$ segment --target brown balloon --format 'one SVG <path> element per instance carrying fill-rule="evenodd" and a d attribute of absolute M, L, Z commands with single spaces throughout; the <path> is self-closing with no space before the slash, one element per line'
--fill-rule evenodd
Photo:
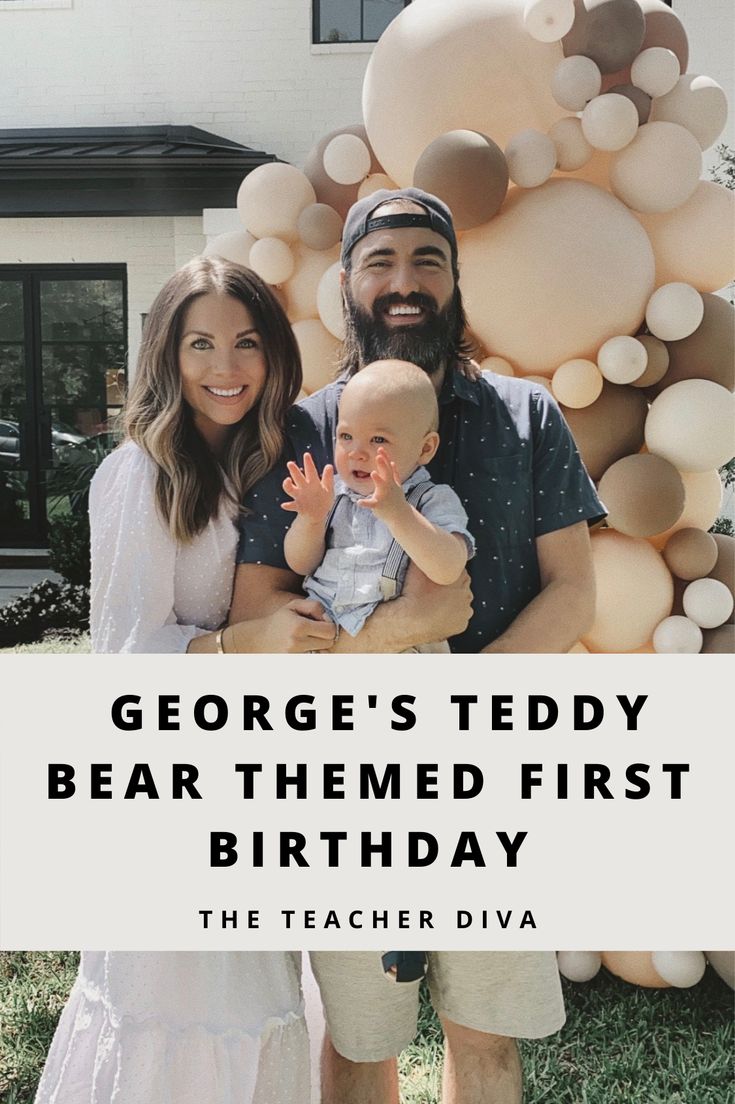
<path fill-rule="evenodd" d="M 297 221 L 297 229 L 301 240 L 307 247 L 318 251 L 329 249 L 340 241 L 343 227 L 343 220 L 335 209 L 323 203 L 316 203 L 304 208 Z"/>
<path fill-rule="evenodd" d="M 672 574 L 682 580 L 690 581 L 704 577 L 714 568 L 718 557 L 718 548 L 713 536 L 700 529 L 686 528 L 678 531 L 669 538 L 663 550 L 663 557 Z"/>
<path fill-rule="evenodd" d="M 621 458 L 607 469 L 599 483 L 599 494 L 608 512 L 608 525 L 619 532 L 635 537 L 648 537 L 664 531 L 674 525 L 683 512 L 685 496 L 684 485 L 677 469 L 667 461 L 656 455 L 639 453 Z"/>
<path fill-rule="evenodd" d="M 639 0 L 645 19 L 645 31 L 641 50 L 653 47 L 661 47 L 671 50 L 679 60 L 681 73 L 685 73 L 688 67 L 689 55 L 688 41 L 685 29 L 680 19 L 663 0 Z"/>
<path fill-rule="evenodd" d="M 644 428 L 648 407 L 646 397 L 641 391 L 631 387 L 616 385 L 605 382 L 601 395 L 593 404 L 582 409 L 562 408 L 583 460 L 592 479 L 598 481 L 609 467 L 618 460 L 637 452 L 642 446 L 644 439 Z"/>
<path fill-rule="evenodd" d="M 419 158 L 415 167 L 413 181 L 415 186 L 439 197 L 451 208 L 455 227 L 459 230 L 467 230 L 488 222 L 500 209 L 508 188 L 508 167 L 502 150 L 487 136 L 468 130 L 456 130 L 441 135 L 427 146 Z"/>
<path fill-rule="evenodd" d="M 666 343 L 669 353 L 669 368 L 662 380 L 653 389 L 654 396 L 672 384 L 689 379 L 706 379 L 721 385 L 731 391 L 735 390 L 735 308 L 725 299 L 712 293 L 703 293 L 704 313 L 700 326 L 689 336 L 679 341 Z"/>
<path fill-rule="evenodd" d="M 648 356 L 648 362 L 643 375 L 633 382 L 632 386 L 640 388 L 651 387 L 659 382 L 664 377 L 669 365 L 669 354 L 666 344 L 654 336 L 647 334 L 637 334 L 637 339 L 645 346 Z"/>
<path fill-rule="evenodd" d="M 714 629 L 703 631 L 704 642 L 700 654 L 735 654 L 735 625 L 727 623 Z"/>
<path fill-rule="evenodd" d="M 641 49 L 645 32 L 645 21 L 643 13 L 637 0 L 575 0 L 575 18 L 571 30 L 562 40 L 564 56 L 581 55 L 591 58 L 596 63 L 603 74 L 613 73 L 630 65 Z"/>
<path fill-rule="evenodd" d="M 605 90 L 605 94 L 610 93 L 618 94 L 624 96 L 632 101 L 638 112 L 639 121 L 639 125 L 645 124 L 648 120 L 650 115 L 652 99 L 649 95 L 630 83 L 622 83 L 611 87 Z"/>
<path fill-rule="evenodd" d="M 369 174 L 386 172 L 378 161 L 370 144 L 365 127 L 359 124 L 338 128 L 322 137 L 309 153 L 303 170 L 314 188 L 318 202 L 334 208 L 344 220 L 349 209 L 357 199 L 359 182 L 351 185 L 338 184 L 328 176 L 324 169 L 323 160 L 324 151 L 331 140 L 340 134 L 351 134 L 361 138 L 370 151 L 371 159 Z"/>
<path fill-rule="evenodd" d="M 718 557 L 714 568 L 709 572 L 708 577 L 718 580 L 728 587 L 731 591 L 735 592 L 735 538 L 722 534 L 713 534 L 718 550 Z M 727 623 L 732 624 L 735 619 L 735 609 L 730 615 Z"/>

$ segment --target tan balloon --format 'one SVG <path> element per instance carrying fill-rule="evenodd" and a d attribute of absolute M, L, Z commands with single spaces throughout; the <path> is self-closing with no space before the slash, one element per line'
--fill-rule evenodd
<path fill-rule="evenodd" d="M 593 149 L 583 134 L 581 120 L 574 116 L 570 116 L 560 120 L 549 129 L 549 136 L 554 143 L 556 151 L 556 162 L 557 168 L 563 171 L 576 171 L 588 163 L 593 153 Z"/>
<path fill-rule="evenodd" d="M 608 512 L 608 525 L 619 532 L 635 537 L 648 537 L 667 530 L 677 522 L 683 512 L 685 497 L 684 487 L 680 473 L 666 460 L 652 454 L 635 454 L 619 460 L 606 471 L 599 483 L 599 494 Z"/>
<path fill-rule="evenodd" d="M 379 190 L 398 190 L 398 185 L 390 177 L 383 173 L 370 173 L 360 184 L 358 189 L 357 198 L 361 199 Z"/>
<path fill-rule="evenodd" d="M 238 212 L 245 227 L 257 238 L 272 237 L 294 240 L 297 236 L 296 224 L 302 209 L 317 200 L 312 185 L 303 172 L 289 164 L 274 162 L 257 167 L 245 177 L 238 192 L 237 201 Z"/>
<path fill-rule="evenodd" d="M 362 124 L 353 124 L 330 132 L 322 137 L 311 150 L 304 165 L 304 172 L 313 185 L 318 202 L 334 207 L 343 220 L 358 196 L 358 184 L 343 185 L 336 182 L 325 172 L 323 160 L 324 151 L 332 140 L 338 135 L 349 134 L 359 138 L 370 148 L 371 158 L 369 174 L 383 173 L 383 169 L 370 145 L 365 128 Z"/>
<path fill-rule="evenodd" d="M 685 380 L 666 388 L 653 402 L 646 420 L 645 439 L 648 450 L 663 457 L 685 472 L 703 472 L 726 463 L 735 453 L 735 412 L 732 393 L 709 380 Z"/>
<path fill-rule="evenodd" d="M 326 329 L 318 318 L 296 322 L 292 328 L 298 344 L 302 360 L 303 376 L 303 389 L 310 394 L 331 382 L 335 377 L 340 342 L 331 334 Z"/>
<path fill-rule="evenodd" d="M 704 642 L 702 649 L 702 654 L 731 654 L 735 653 L 735 625 L 728 623 L 711 630 L 706 630 L 703 632 Z"/>
<path fill-rule="evenodd" d="M 497 213 L 505 198 L 508 186 L 508 167 L 503 153 L 496 144 L 485 136 L 468 130 L 456 130 L 438 137 L 423 151 L 416 164 L 413 182 L 415 186 L 439 197 L 451 208 L 455 229 L 465 230 L 485 223 Z"/>
<path fill-rule="evenodd" d="M 638 452 L 644 440 L 644 428 L 648 405 L 645 397 L 640 391 L 630 387 L 613 385 L 605 382 L 599 400 L 580 411 L 564 406 L 563 412 L 571 430 L 583 461 L 592 479 L 598 481 L 610 465 L 625 456 Z"/>
<path fill-rule="evenodd" d="M 656 549 L 663 549 L 673 533 L 686 528 L 697 528 L 705 531 L 711 528 L 719 514 L 722 498 L 722 486 L 717 469 L 705 473 L 687 472 L 681 473 L 685 491 L 685 502 L 684 509 L 677 523 L 669 530 L 652 538 L 651 543 Z"/>
<path fill-rule="evenodd" d="M 500 213 L 489 224 L 464 233 L 459 248 L 462 288 L 470 324 L 489 350 L 510 360 L 525 373 L 544 374 L 572 357 L 592 358 L 606 338 L 638 330 L 653 283 L 653 258 L 647 236 L 625 206 L 594 186 L 579 181 L 555 179 L 533 190 L 512 189 Z M 570 242 L 574 242 L 573 262 L 570 257 Z"/>
<path fill-rule="evenodd" d="M 250 266 L 267 284 L 278 285 L 285 283 L 294 272 L 295 260 L 292 252 L 288 245 L 280 239 L 270 237 L 260 239 L 254 243 L 250 252 Z"/>
<path fill-rule="evenodd" d="M 342 234 L 343 220 L 335 209 L 325 204 L 317 203 L 308 206 L 301 212 L 297 221 L 297 228 L 300 240 L 309 248 L 318 251 L 331 248 L 339 242 Z"/>
<path fill-rule="evenodd" d="M 490 371 L 496 374 L 511 377 L 515 375 L 514 369 L 510 363 L 502 357 L 491 356 L 483 359 L 480 363 L 480 367 L 482 371 Z"/>
<path fill-rule="evenodd" d="M 602 76 L 596 63 L 589 58 L 579 55 L 573 55 L 565 58 L 557 65 L 552 76 L 551 91 L 556 102 L 568 111 L 583 111 L 587 103 L 599 95 L 602 83 Z"/>
<path fill-rule="evenodd" d="M 670 614 L 673 600 L 673 580 L 659 553 L 645 540 L 632 537 L 607 529 L 592 534 L 591 540 L 597 595 L 595 619 L 591 630 L 582 637 L 582 642 L 593 652 L 627 652 L 642 646 L 650 639 L 657 625 Z"/>
<path fill-rule="evenodd" d="M 710 578 L 716 579 L 723 583 L 731 589 L 735 590 L 735 538 L 724 534 L 713 534 L 718 551 L 718 556 L 716 564 L 708 574 Z M 733 622 L 733 614 L 731 613 L 729 621 Z"/>
<path fill-rule="evenodd" d="M 596 364 L 591 361 L 583 359 L 573 359 L 559 366 L 552 377 L 552 391 L 558 402 L 568 407 L 579 409 L 589 406 L 597 400 L 602 392 L 603 378 Z"/>
<path fill-rule="evenodd" d="M 729 283 L 735 276 L 735 193 L 713 182 L 701 181 L 689 200 L 675 210 L 661 214 L 641 214 L 637 216 L 648 235 L 656 257 L 656 286 L 678 281 L 690 284 L 702 292 L 715 292 Z"/>
<path fill-rule="evenodd" d="M 592 58 L 598 65 L 602 73 L 614 72 L 631 63 L 641 48 L 645 31 L 645 21 L 637 0 L 575 0 L 575 19 L 569 34 L 562 39 L 565 56 L 581 54 Z"/>
<path fill-rule="evenodd" d="M 636 135 L 639 127 L 638 109 L 629 97 L 610 92 L 599 96 L 589 102 L 582 113 L 581 123 L 584 136 L 593 148 L 607 151 L 619 151 L 628 145 Z"/>
<path fill-rule="evenodd" d="M 298 242 L 293 248 L 296 264 L 294 274 L 285 286 L 288 299 L 288 315 L 292 323 L 306 319 L 316 319 L 318 315 L 317 293 L 321 278 L 330 266 L 339 260 L 339 247 L 335 246 L 331 250 L 315 251 Z"/>
<path fill-rule="evenodd" d="M 202 254 L 204 256 L 218 256 L 231 261 L 244 267 L 249 267 L 249 257 L 251 248 L 257 239 L 245 229 L 221 234 L 209 241 Z"/>
<path fill-rule="evenodd" d="M 670 91 L 656 100 L 652 106 L 651 119 L 655 121 L 669 121 L 683 126 L 693 134 L 703 151 L 710 148 L 719 137 L 724 129 L 727 120 L 728 108 L 726 95 L 720 85 L 709 77 L 688 73 L 681 76 Z"/>
<path fill-rule="evenodd" d="M 323 324 L 330 333 L 341 341 L 345 338 L 345 325 L 342 290 L 340 282 L 341 262 L 338 261 L 327 269 L 319 283 L 317 293 L 317 303 L 320 318 Z"/>
<path fill-rule="evenodd" d="M 521 188 L 536 188 L 549 179 L 556 166 L 556 149 L 552 138 L 533 129 L 525 129 L 515 134 L 505 146 L 505 158 L 511 180 Z"/>
<path fill-rule="evenodd" d="M 690 581 L 707 576 L 717 563 L 718 547 L 713 535 L 696 528 L 685 528 L 678 531 L 669 538 L 663 550 L 664 559 L 672 574 L 683 580 Z"/>
<path fill-rule="evenodd" d="M 681 340 L 670 342 L 667 348 L 669 360 L 668 371 L 655 389 L 654 395 L 672 384 L 686 379 L 697 378 L 708 379 L 731 391 L 735 390 L 735 307 L 723 297 L 706 293 L 702 297 L 704 311 L 702 322 L 692 334 Z"/>
<path fill-rule="evenodd" d="M 647 354 L 647 363 L 644 373 L 632 382 L 633 386 L 641 388 L 655 385 L 664 378 L 669 366 L 669 352 L 665 343 L 653 335 L 638 334 L 635 339 L 644 346 Z"/>
<path fill-rule="evenodd" d="M 490 135 L 501 149 L 520 129 L 531 127 L 545 133 L 562 113 L 549 92 L 553 70 L 562 57 L 561 43 L 539 43 L 524 28 L 517 0 L 465 0 L 461 3 L 448 3 L 444 0 L 422 0 L 405 8 L 383 33 L 370 58 L 363 87 L 363 112 L 368 134 L 385 171 L 402 186 L 410 185 L 416 163 L 423 150 L 439 135 L 460 128 Z"/>
<path fill-rule="evenodd" d="M 610 186 L 613 193 L 631 208 L 643 213 L 668 211 L 680 206 L 690 198 L 698 185 L 702 164 L 701 150 L 696 140 L 685 128 L 673 123 L 650 122 L 639 128 L 631 143 L 612 156 L 610 163 Z"/>

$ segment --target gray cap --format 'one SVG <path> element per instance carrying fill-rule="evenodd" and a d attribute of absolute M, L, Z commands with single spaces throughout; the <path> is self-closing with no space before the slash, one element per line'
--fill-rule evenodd
<path fill-rule="evenodd" d="M 446 204 L 435 196 L 413 187 L 396 190 L 381 189 L 356 202 L 348 212 L 343 231 L 341 257 L 343 266 L 357 243 L 368 234 L 378 229 L 422 226 L 432 230 L 445 238 L 450 245 L 453 264 L 457 259 L 457 241 L 450 210 Z M 382 205 L 397 199 L 408 199 L 424 208 L 424 214 L 405 211 L 373 217 L 374 212 Z"/>

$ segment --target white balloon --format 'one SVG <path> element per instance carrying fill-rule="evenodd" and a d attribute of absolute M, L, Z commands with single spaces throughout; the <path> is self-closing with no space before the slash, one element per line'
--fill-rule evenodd
<path fill-rule="evenodd" d="M 288 245 L 280 239 L 272 237 L 260 238 L 254 243 L 250 251 L 249 263 L 251 268 L 267 283 L 273 285 L 279 285 L 287 281 L 293 273 L 295 265 L 295 260 L 292 252 Z"/>
<path fill-rule="evenodd" d="M 584 138 L 596 149 L 608 151 L 619 151 L 630 143 L 637 133 L 639 125 L 639 118 L 636 106 L 629 98 L 615 93 L 607 93 L 591 100 L 583 110 L 581 122 Z"/>
<path fill-rule="evenodd" d="M 726 622 L 733 610 L 734 602 L 733 595 L 729 588 L 719 580 L 708 578 L 703 578 L 691 582 L 684 591 L 682 602 L 685 613 L 699 628 L 710 629 L 718 627 Z"/>
<path fill-rule="evenodd" d="M 691 951 L 669 952 L 652 952 L 652 962 L 654 969 L 664 981 L 673 986 L 687 988 L 697 984 L 703 976 L 706 968 L 706 960 L 703 952 Z"/>
<path fill-rule="evenodd" d="M 601 967 L 601 952 L 583 951 L 565 951 L 557 953 L 557 962 L 560 973 L 569 980 L 575 982 L 587 982 L 596 976 Z"/>
<path fill-rule="evenodd" d="M 593 154 L 593 148 L 584 136 L 580 119 L 575 116 L 571 116 L 558 120 L 547 133 L 556 146 L 557 166 L 561 171 L 574 171 L 582 167 L 589 161 Z"/>
<path fill-rule="evenodd" d="M 652 639 L 654 651 L 660 654 L 698 654 L 701 650 L 703 643 L 703 635 L 700 627 L 687 617 L 675 615 L 662 620 L 654 631 Z"/>
<path fill-rule="evenodd" d="M 513 136 L 504 151 L 507 163 L 510 179 L 519 186 L 525 188 L 538 187 L 549 179 L 556 166 L 556 146 L 549 136 L 532 129 L 526 129 Z"/>
<path fill-rule="evenodd" d="M 529 34 L 539 42 L 552 42 L 560 40 L 568 33 L 572 26 L 575 16 L 575 9 L 573 0 L 527 0 L 523 15 L 524 25 Z"/>
<path fill-rule="evenodd" d="M 357 135 L 346 133 L 335 136 L 328 144 L 323 152 L 323 163 L 324 169 L 328 176 L 337 183 L 347 185 L 358 183 L 364 179 L 369 173 L 371 164 L 371 154 L 365 143 Z"/>
<path fill-rule="evenodd" d="M 645 371 L 648 361 L 648 354 L 644 345 L 633 337 L 627 336 L 616 336 L 605 342 L 598 352 L 597 365 L 602 375 L 609 381 L 616 384 L 630 384 L 641 377 Z"/>
<path fill-rule="evenodd" d="M 735 451 L 735 421 L 732 394 L 725 388 L 709 380 L 693 379 L 672 384 L 659 394 L 650 407 L 645 424 L 645 441 L 649 451 L 669 460 L 680 472 L 705 472 L 720 467 L 731 459 Z"/>
<path fill-rule="evenodd" d="M 317 293 L 317 303 L 320 319 L 330 333 L 341 340 L 345 338 L 345 324 L 342 293 L 340 281 L 341 262 L 338 261 L 327 269 L 319 283 Z"/>
<path fill-rule="evenodd" d="M 642 51 L 633 62 L 631 69 L 631 83 L 653 98 L 663 96 L 674 88 L 680 76 L 680 66 L 678 58 L 674 52 L 663 47 L 652 47 Z"/>
<path fill-rule="evenodd" d="M 566 58 L 558 64 L 553 73 L 551 88 L 553 98 L 562 107 L 570 111 L 582 111 L 588 102 L 600 94 L 602 82 L 602 73 L 594 61 L 581 55 L 574 55 Z"/>
<path fill-rule="evenodd" d="M 689 336 L 698 328 L 702 321 L 704 313 L 704 304 L 701 294 L 689 284 L 676 282 L 662 285 L 653 293 L 646 307 L 646 324 L 651 333 L 663 341 L 677 341 Z"/>

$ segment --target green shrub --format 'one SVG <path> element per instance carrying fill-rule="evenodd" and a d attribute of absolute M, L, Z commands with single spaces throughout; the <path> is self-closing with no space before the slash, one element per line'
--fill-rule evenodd
<path fill-rule="evenodd" d="M 33 586 L 27 593 L 0 609 L 0 648 L 39 641 L 47 631 L 68 631 L 73 634 L 85 631 L 89 625 L 89 592 L 85 586 L 54 582 L 49 579 Z"/>
<path fill-rule="evenodd" d="M 59 574 L 70 584 L 89 587 L 90 583 L 90 533 L 88 513 L 62 515 L 54 519 L 49 528 L 50 563 L 53 570 Z"/>

